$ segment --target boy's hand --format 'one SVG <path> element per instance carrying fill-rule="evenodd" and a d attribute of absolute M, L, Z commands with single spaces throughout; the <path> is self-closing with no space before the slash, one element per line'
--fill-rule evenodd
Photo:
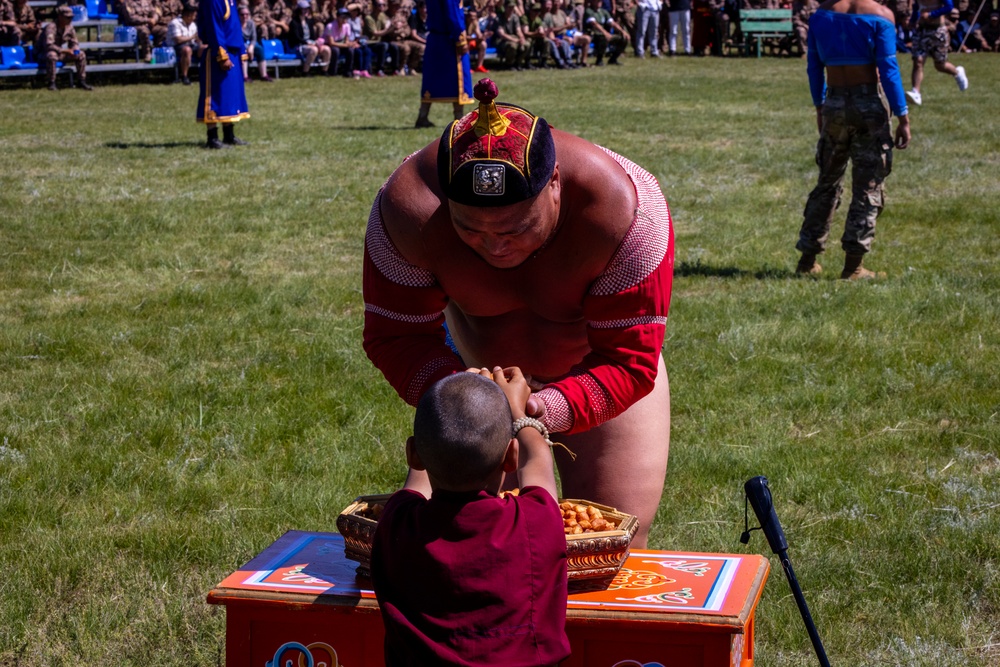
<path fill-rule="evenodd" d="M 535 381 L 529 376 L 524 376 L 518 367 L 510 367 L 503 370 L 497 365 L 492 373 L 486 368 L 467 368 L 466 372 L 476 373 L 498 382 L 508 398 L 512 411 L 512 415 L 515 420 L 527 416 L 542 419 L 545 413 L 545 405 L 541 400 L 532 396 L 532 392 L 540 390 L 545 385 Z M 528 392 L 523 402 L 517 403 L 521 399 L 511 400 L 511 394 L 506 387 L 495 378 L 498 369 L 503 380 L 509 385 L 513 382 L 519 385 L 522 381 L 528 386 Z M 518 379 L 513 378 L 515 371 Z"/>
<path fill-rule="evenodd" d="M 513 419 L 518 419 L 525 416 L 527 403 L 531 393 L 531 389 L 519 367 L 511 367 L 504 369 L 496 365 L 493 370 L 492 376 L 494 381 L 500 386 L 507 398 L 510 405 Z"/>

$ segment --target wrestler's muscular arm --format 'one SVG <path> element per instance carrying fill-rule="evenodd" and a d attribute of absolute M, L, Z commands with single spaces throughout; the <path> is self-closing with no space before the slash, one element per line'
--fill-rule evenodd
<path fill-rule="evenodd" d="M 582 304 L 591 352 L 565 377 L 535 394 L 546 404 L 546 423 L 552 432 L 580 433 L 616 417 L 652 390 L 656 378 L 669 306 L 673 265 L 673 234 L 666 204 L 655 178 L 631 162 L 564 133 L 557 133 L 557 148 L 571 159 L 559 161 L 571 166 L 565 177 L 567 199 L 588 204 L 580 207 L 582 219 L 577 222 L 604 236 L 610 259 L 590 286 Z M 642 209 L 636 214 L 637 202 Z"/>
<path fill-rule="evenodd" d="M 431 191 L 420 175 L 421 165 L 434 160 L 437 146 L 436 141 L 413 156 L 397 169 L 377 197 L 370 214 L 365 243 L 363 288 L 365 304 L 364 349 L 371 360 L 401 397 L 411 405 L 415 405 L 426 386 L 454 372 L 464 370 L 460 361 L 445 343 L 443 310 L 449 300 L 432 273 L 426 269 L 426 250 L 420 240 L 420 231 L 442 208 L 441 194 Z"/>

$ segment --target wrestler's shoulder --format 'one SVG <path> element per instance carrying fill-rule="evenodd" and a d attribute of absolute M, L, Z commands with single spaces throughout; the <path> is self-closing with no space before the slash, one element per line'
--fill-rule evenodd
<path fill-rule="evenodd" d="M 888 20 L 890 23 L 895 24 L 895 16 L 892 10 L 885 6 L 875 0 L 855 0 L 858 13 L 865 13 L 875 15 Z"/>
<path fill-rule="evenodd" d="M 388 179 L 382 192 L 379 204 L 383 224 L 397 245 L 406 245 L 407 240 L 414 239 L 440 208 L 442 196 L 437 187 L 436 168 L 437 141 L 436 141 L 411 156 L 398 167 Z"/>
<path fill-rule="evenodd" d="M 558 160 L 565 190 L 579 214 L 578 219 L 589 220 L 593 225 L 614 236 L 621 236 L 631 225 L 637 203 L 635 186 L 623 166 L 604 149 L 588 141 L 564 132 L 554 132 Z"/>

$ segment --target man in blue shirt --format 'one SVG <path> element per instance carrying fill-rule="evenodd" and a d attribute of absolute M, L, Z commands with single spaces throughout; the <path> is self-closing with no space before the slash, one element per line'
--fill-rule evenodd
<path fill-rule="evenodd" d="M 810 19 L 808 36 L 807 71 L 820 134 L 815 158 L 820 169 L 819 179 L 807 202 L 797 248 L 802 254 L 796 270 L 798 274 L 817 275 L 822 270 L 815 257 L 825 250 L 834 214 L 839 205 L 848 161 L 852 162 L 852 196 L 841 243 L 847 258 L 840 278 L 852 280 L 875 278 L 877 274 L 861 266 L 864 256 L 871 248 L 877 218 L 883 207 L 884 181 L 891 171 L 893 145 L 900 149 L 907 148 L 911 135 L 905 96 L 896 57 L 896 32 L 892 11 L 872 0 L 827 0 Z M 898 120 L 894 141 L 889 112 L 879 94 L 880 82 L 892 112 Z"/>

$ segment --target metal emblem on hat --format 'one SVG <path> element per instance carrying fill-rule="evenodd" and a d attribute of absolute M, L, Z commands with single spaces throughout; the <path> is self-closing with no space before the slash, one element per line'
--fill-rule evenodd
<path fill-rule="evenodd" d="M 505 165 L 501 164 L 474 164 L 473 190 L 476 195 L 504 195 L 504 179 Z"/>

